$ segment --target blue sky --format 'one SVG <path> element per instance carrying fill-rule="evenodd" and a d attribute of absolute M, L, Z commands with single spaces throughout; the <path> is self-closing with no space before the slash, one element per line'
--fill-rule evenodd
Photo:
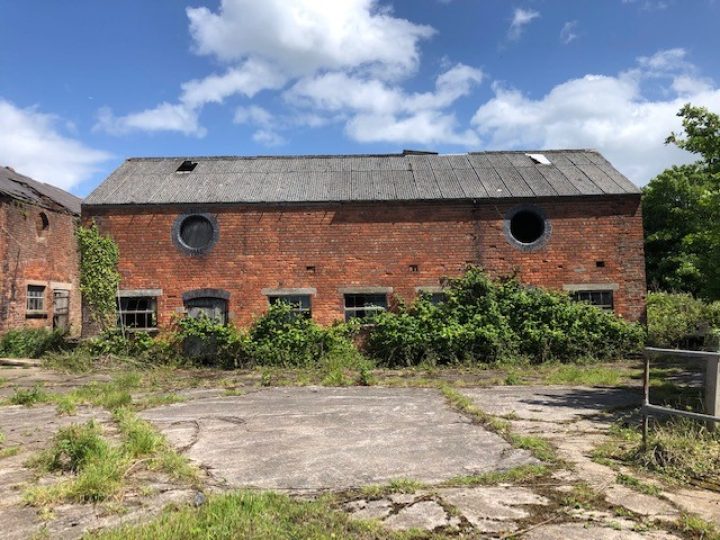
<path fill-rule="evenodd" d="M 680 127 L 675 113 L 684 102 L 700 103 L 720 113 L 719 1 L 715 0 L 359 0 L 104 0 L 0 0 L 3 40 L 0 57 L 0 164 L 85 196 L 127 156 L 311 154 L 397 152 L 407 148 L 454 153 L 487 149 L 597 148 L 635 182 L 642 185 L 668 165 L 690 161 L 693 157 L 662 143 L 669 132 Z"/>

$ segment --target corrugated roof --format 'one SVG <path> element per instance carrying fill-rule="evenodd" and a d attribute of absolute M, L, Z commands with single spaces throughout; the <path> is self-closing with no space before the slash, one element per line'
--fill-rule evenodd
<path fill-rule="evenodd" d="M 85 205 L 166 204 L 191 203 L 277 203 L 416 200 L 443 200 L 554 197 L 597 195 L 637 194 L 641 191 L 594 150 L 549 150 L 526 152 L 487 152 L 447 155 L 427 155 L 417 154 L 310 156 L 129 158 L 84 200 Z M 198 163 L 192 172 L 175 172 L 185 159 Z M 551 164 L 543 164 L 529 154 L 542 154 Z"/>
<path fill-rule="evenodd" d="M 0 193 L 21 201 L 53 210 L 62 209 L 76 215 L 80 215 L 81 199 L 59 188 L 35 180 L 19 173 L 9 167 L 0 167 Z"/>

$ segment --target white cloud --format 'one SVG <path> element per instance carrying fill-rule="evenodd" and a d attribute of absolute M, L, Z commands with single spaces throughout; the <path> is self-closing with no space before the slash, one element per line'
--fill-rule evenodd
<path fill-rule="evenodd" d="M 115 116 L 110 108 L 101 108 L 98 113 L 98 119 L 94 129 L 117 135 L 123 134 L 136 130 L 149 132 L 166 131 L 176 131 L 180 133 L 202 137 L 206 134 L 206 130 L 199 125 L 197 111 L 182 104 L 161 103 L 158 107 L 119 117 Z"/>
<path fill-rule="evenodd" d="M 197 52 L 214 56 L 222 61 L 233 62 L 250 57 L 269 61 L 291 76 L 307 75 L 321 69 L 337 70 L 362 66 L 373 66 L 383 71 L 404 74 L 414 71 L 419 61 L 418 42 L 434 34 L 433 28 L 394 17 L 388 9 L 381 8 L 376 0 L 264 0 L 222 0 L 217 13 L 205 8 L 189 8 L 190 29 Z"/>
<path fill-rule="evenodd" d="M 204 135 L 198 119 L 202 109 L 207 103 L 221 103 L 231 96 L 240 95 L 251 98 L 263 90 L 280 90 L 288 81 L 326 70 L 352 70 L 384 80 L 397 80 L 414 72 L 419 64 L 419 42 L 435 34 L 433 28 L 393 16 L 389 9 L 381 7 L 377 0 L 267 0 L 222 0 L 217 12 L 204 7 L 186 9 L 195 52 L 213 57 L 228 66 L 225 72 L 189 81 L 181 85 L 178 103 L 163 103 L 153 108 L 119 117 L 103 111 L 96 128 L 118 134 L 132 130 L 155 131 L 175 131 L 185 134 Z"/>
<path fill-rule="evenodd" d="M 474 86 L 482 81 L 484 74 L 479 70 L 460 63 L 437 76 L 434 92 L 408 93 L 400 87 L 374 79 L 368 79 L 339 72 L 304 79 L 295 84 L 285 95 L 287 101 L 298 106 L 334 113 L 337 119 L 347 119 L 346 132 L 351 138 L 361 142 L 409 142 L 432 143 L 444 142 L 448 144 L 471 145 L 478 142 L 477 136 L 471 131 L 457 132 L 457 122 L 454 115 L 442 112 L 460 98 L 469 94 Z"/>
<path fill-rule="evenodd" d="M 346 132 L 350 137 L 359 142 L 389 142 L 393 143 L 450 144 L 465 146 L 474 146 L 480 142 L 478 137 L 472 130 L 458 131 L 458 122 L 453 114 L 443 113 L 433 110 L 429 110 L 399 118 L 392 115 L 372 114 L 359 114 L 352 118 L 346 125 Z"/>
<path fill-rule="evenodd" d="M 637 183 L 643 184 L 670 165 L 695 160 L 693 156 L 672 146 L 664 146 L 664 140 L 671 131 L 680 129 L 680 119 L 675 115 L 683 104 L 689 102 L 720 111 L 720 89 L 705 80 L 695 78 L 688 74 L 687 66 L 677 63 L 685 57 L 676 51 L 661 51 L 651 57 L 638 59 L 638 66 L 615 76 L 588 75 L 559 84 L 538 100 L 529 98 L 517 90 L 498 84 L 493 85 L 495 97 L 479 107 L 472 121 L 488 146 L 494 148 L 597 148 L 626 175 Z M 651 100 L 644 95 L 643 88 L 652 83 L 662 99 Z M 660 79 L 660 69 L 671 69 Z"/>
<path fill-rule="evenodd" d="M 21 108 L 6 100 L 0 98 L 0 117 L 2 121 L 0 132 L 0 164 L 11 166 L 19 172 L 40 181 L 66 189 L 72 188 L 99 170 L 99 165 L 112 157 L 109 153 L 88 147 L 78 140 L 62 134 L 58 128 L 61 121 L 54 115 L 41 112 L 35 107 Z"/>
<path fill-rule="evenodd" d="M 278 133 L 278 129 L 283 127 L 282 122 L 271 113 L 262 107 L 253 105 L 248 107 L 238 107 L 233 118 L 234 123 L 251 125 L 261 128 L 253 133 L 253 140 L 266 146 L 277 146 L 286 143 L 285 139 Z"/>
<path fill-rule="evenodd" d="M 578 21 L 567 21 L 563 26 L 560 33 L 560 39 L 562 43 L 567 45 L 573 41 L 578 38 L 577 29 Z"/>
<path fill-rule="evenodd" d="M 514 11 L 512 20 L 509 28 L 507 34 L 508 39 L 513 41 L 519 39 L 524 31 L 526 26 L 532 22 L 535 19 L 540 17 L 540 13 L 534 10 L 530 9 L 516 8 Z"/>

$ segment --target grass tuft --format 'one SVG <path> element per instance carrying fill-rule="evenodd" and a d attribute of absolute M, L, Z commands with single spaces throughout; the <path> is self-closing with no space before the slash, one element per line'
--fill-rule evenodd
<path fill-rule="evenodd" d="M 202 539 L 227 540 L 241 538 L 248 540 L 296 538 L 330 539 L 352 538 L 362 540 L 425 538 L 426 534 L 421 535 L 390 532 L 377 523 L 355 520 L 346 514 L 333 508 L 328 500 L 322 498 L 312 501 L 296 501 L 285 495 L 270 492 L 241 491 L 234 493 L 214 496 L 210 496 L 205 504 L 198 508 L 185 507 L 169 510 L 147 524 L 128 526 L 112 531 L 94 533 L 88 536 L 98 540 L 167 540 L 180 538 L 188 540 Z"/>
<path fill-rule="evenodd" d="M 503 471 L 492 471 L 475 475 L 462 476 L 454 477 L 441 485 L 449 487 L 472 486 L 482 486 L 495 485 L 503 483 L 518 484 L 529 483 L 545 476 L 551 471 L 546 465 L 523 465 Z"/>
<path fill-rule="evenodd" d="M 13 396 L 10 397 L 10 403 L 14 405 L 21 405 L 29 407 L 36 404 L 49 402 L 52 398 L 51 394 L 47 393 L 41 386 L 35 385 L 34 387 L 27 389 L 17 388 Z"/>

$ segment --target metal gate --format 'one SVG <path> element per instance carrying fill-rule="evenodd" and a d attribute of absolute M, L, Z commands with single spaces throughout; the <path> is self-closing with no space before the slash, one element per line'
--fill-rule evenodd
<path fill-rule="evenodd" d="M 69 305 L 70 295 L 68 290 L 56 289 L 53 292 L 53 328 L 65 331 L 69 330 Z"/>

